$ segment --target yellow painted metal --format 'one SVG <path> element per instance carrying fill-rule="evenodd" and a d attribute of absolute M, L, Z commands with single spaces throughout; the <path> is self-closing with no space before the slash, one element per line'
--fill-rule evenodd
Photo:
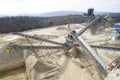
<path fill-rule="evenodd" d="M 9 46 L 6 50 L 7 53 L 10 54 L 12 50 L 11 46 L 10 48 Z"/>

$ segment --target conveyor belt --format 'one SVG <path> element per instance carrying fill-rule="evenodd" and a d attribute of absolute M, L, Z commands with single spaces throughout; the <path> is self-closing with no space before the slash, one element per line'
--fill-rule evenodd
<path fill-rule="evenodd" d="M 41 50 L 46 49 L 44 50 L 49 49 L 69 49 L 69 47 L 57 46 L 28 46 L 16 45 L 12 45 L 11 47 L 16 50 L 21 50 L 22 48 L 22 50 L 26 49 L 28 50 L 32 50 L 41 49 L 39 50 L 43 49 Z"/>
<path fill-rule="evenodd" d="M 90 45 L 91 47 L 96 48 L 105 49 L 109 50 L 120 51 L 120 47 L 111 46 L 107 46 L 97 45 Z"/>
<path fill-rule="evenodd" d="M 92 48 L 82 37 L 83 36 L 79 36 L 79 34 L 78 34 L 74 31 L 72 32 L 71 33 L 71 34 L 74 39 L 79 45 L 82 49 L 82 50 L 86 52 L 86 54 L 91 56 L 92 58 L 96 63 L 97 64 L 101 67 L 102 70 L 103 68 L 103 72 L 106 77 L 107 73 L 106 71 L 107 65 L 101 58 Z"/>
<path fill-rule="evenodd" d="M 84 30 L 85 31 L 95 23 L 100 19 L 100 16 L 97 17 L 86 26 L 81 30 L 78 32 L 79 37 L 83 32 L 84 34 Z"/>
<path fill-rule="evenodd" d="M 106 19 L 109 17 L 105 17 L 105 18 L 101 16 L 98 16 L 93 20 L 86 26 L 81 30 L 78 32 L 79 37 L 82 33 L 83 33 L 90 27 L 96 23 L 101 19 L 111 24 L 111 22 Z"/>
<path fill-rule="evenodd" d="M 44 42 L 46 42 L 58 45 L 65 46 L 67 44 L 62 43 L 49 40 L 41 38 L 35 37 L 36 36 L 31 36 L 26 34 L 15 32 L 11 34 L 22 36 L 24 37 L 33 39 L 38 40 Z"/>

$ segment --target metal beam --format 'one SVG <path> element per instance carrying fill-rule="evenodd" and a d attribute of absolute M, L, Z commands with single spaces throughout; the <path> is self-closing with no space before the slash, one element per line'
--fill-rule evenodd
<path fill-rule="evenodd" d="M 99 20 L 101 19 L 109 23 L 112 23 L 106 19 L 109 17 L 105 17 L 105 18 L 101 16 L 98 16 L 93 20 L 86 26 L 81 30 L 78 32 L 78 35 L 82 35 L 80 34 L 84 33 L 85 29 L 86 30 L 93 25 Z"/>
<path fill-rule="evenodd" d="M 27 49 L 25 50 L 30 50 L 43 49 L 41 50 L 46 49 L 44 50 L 49 49 L 69 49 L 69 47 L 57 46 L 28 46 L 16 45 L 12 45 L 11 47 L 16 50 L 22 50 Z"/>
<path fill-rule="evenodd" d="M 100 65 L 104 72 L 105 77 L 107 75 L 106 70 L 107 65 L 99 56 L 92 48 L 82 37 L 83 36 L 79 36 L 76 32 L 71 32 L 71 34 L 76 42 L 81 46 L 79 47 L 83 47 L 81 48 L 85 50 L 83 51 L 87 51 L 85 52 L 92 57 L 98 65 Z"/>
<path fill-rule="evenodd" d="M 30 38 L 33 39 L 44 42 L 52 43 L 53 44 L 65 46 L 66 44 L 58 42 L 45 39 L 33 36 L 28 35 L 26 34 L 15 32 L 11 34 L 22 36 L 26 38 Z"/>
<path fill-rule="evenodd" d="M 117 51 L 120 51 L 120 47 L 111 46 L 107 46 L 95 45 L 90 45 L 91 47 L 96 48 L 105 49 Z"/>
<path fill-rule="evenodd" d="M 84 31 L 88 29 L 90 27 L 96 22 L 100 19 L 100 16 L 97 17 L 86 26 L 81 30 L 78 32 L 78 35 L 82 35 L 80 34 L 84 33 Z"/>

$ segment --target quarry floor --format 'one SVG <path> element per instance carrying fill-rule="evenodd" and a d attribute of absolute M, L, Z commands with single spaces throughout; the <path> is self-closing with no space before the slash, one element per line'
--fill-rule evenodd
<path fill-rule="evenodd" d="M 48 67 L 39 65 L 39 67 L 37 67 L 38 73 L 40 73 L 40 75 L 38 75 L 34 76 L 39 78 L 33 79 L 34 80 L 101 80 L 99 73 L 95 67 L 95 66 L 90 64 L 87 59 L 89 58 L 85 56 L 84 53 L 80 52 L 78 48 L 73 48 L 68 51 L 67 52 L 62 50 L 44 51 L 45 50 L 39 51 L 37 52 L 41 54 L 37 54 L 40 56 L 45 56 L 45 54 L 49 53 L 50 55 L 46 57 L 43 57 L 43 62 L 39 64 L 45 63 Z M 23 32 L 23 33 L 43 38 L 48 39 L 55 41 L 61 42 L 65 42 L 65 36 L 68 34 L 69 30 L 67 27 L 67 25 L 58 25 L 60 26 L 55 26 L 50 28 L 36 29 Z M 114 37 L 114 33 L 115 33 L 113 28 L 108 28 L 101 34 L 95 35 L 91 35 L 90 30 L 84 31 L 86 32 L 82 35 L 89 44 L 102 45 L 119 46 L 119 41 L 112 40 L 113 35 Z M 14 69 L 0 72 L 0 80 L 29 80 L 31 75 L 29 71 L 31 71 L 29 70 L 27 71 L 26 72 L 26 67 L 29 66 L 31 67 L 31 64 L 27 64 L 26 66 L 19 67 Z M 10 34 L 0 34 L 0 49 L 5 43 L 12 42 L 18 43 L 23 45 L 28 44 L 30 44 L 25 38 L 18 36 Z M 96 50 L 98 53 L 107 64 L 108 64 L 113 60 L 119 56 L 120 56 L 120 53 L 117 51 L 112 51 L 100 49 L 96 49 Z M 71 30 L 74 30 L 79 31 L 83 26 L 84 25 L 76 24 L 71 24 Z M 28 60 L 28 63 L 36 63 L 36 58 L 34 58 L 34 55 L 32 55 L 27 58 L 26 60 L 26 64 Z M 42 45 L 50 45 L 50 44 L 38 42 L 30 39 L 32 43 Z M 104 80 L 118 80 L 116 79 L 111 79 L 113 78 L 112 75 L 110 75 Z M 118 76 L 116 77 L 118 78 L 120 74 L 119 75 L 120 71 L 117 71 Z M 53 68 L 54 69 L 47 70 L 49 68 Z M 116 72 L 113 71 L 112 74 L 116 73 Z M 47 71 L 51 71 L 52 72 L 49 72 Z M 55 70 L 53 71 L 51 70 Z M 47 76 L 49 77 L 46 77 Z"/>
<path fill-rule="evenodd" d="M 19 68 L 18 68 L 6 71 L 4 71 L 0 72 L 0 80 L 27 80 L 25 73 L 25 67 L 24 66 Z"/>

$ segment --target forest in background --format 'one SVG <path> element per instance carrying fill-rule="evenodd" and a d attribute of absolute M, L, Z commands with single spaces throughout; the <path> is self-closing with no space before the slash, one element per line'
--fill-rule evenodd
<path fill-rule="evenodd" d="M 50 17 L 32 17 L 24 16 L 8 17 L 0 17 L 0 33 L 4 33 L 17 32 L 28 30 L 32 29 L 41 28 L 53 26 L 60 25 L 62 25 L 70 23 L 77 23 L 79 24 L 85 22 L 85 20 L 83 16 L 81 15 L 69 15 L 71 16 L 66 16 Z M 120 15 L 117 14 L 117 15 L 112 14 L 112 18 L 114 23 L 120 22 Z"/>
<path fill-rule="evenodd" d="M 60 25 L 62 25 L 70 23 L 83 23 L 83 21 L 82 16 L 75 15 L 73 16 L 66 16 L 52 17 L 32 17 L 24 16 L 10 17 L 1 17 L 0 20 L 0 33 L 4 33 L 15 32 L 23 31 L 32 29 L 41 28 L 53 26 Z"/>

